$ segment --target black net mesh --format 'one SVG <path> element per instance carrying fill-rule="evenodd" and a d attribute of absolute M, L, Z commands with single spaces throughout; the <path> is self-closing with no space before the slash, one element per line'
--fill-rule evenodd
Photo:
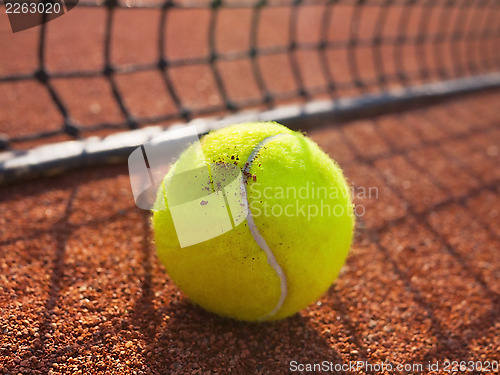
<path fill-rule="evenodd" d="M 16 98 L 18 111 L 0 121 L 0 149 L 19 148 L 19 144 L 29 141 L 47 142 L 55 137 L 84 138 L 96 132 L 125 130 L 177 120 L 187 121 L 201 116 L 232 113 L 249 108 L 272 108 L 278 104 L 322 98 L 338 99 L 370 92 L 380 92 L 395 87 L 411 87 L 422 83 L 447 80 L 499 71 L 500 3 L 495 0 L 425 0 L 221 1 L 125 1 L 109 0 L 102 2 L 81 1 L 73 11 L 76 15 L 70 20 L 70 14 L 30 30 L 32 52 L 36 51 L 36 62 L 28 66 L 19 65 L 9 58 L 4 41 L 0 64 L 0 92 L 9 93 L 16 84 L 36 83 L 36 89 L 25 89 L 35 96 L 47 96 L 45 120 L 31 126 L 23 126 L 24 114 L 36 110 L 26 94 Z"/>

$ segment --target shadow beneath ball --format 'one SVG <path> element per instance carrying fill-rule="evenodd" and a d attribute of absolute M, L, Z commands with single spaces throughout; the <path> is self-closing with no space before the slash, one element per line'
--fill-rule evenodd
<path fill-rule="evenodd" d="M 301 363 L 320 363 L 325 360 L 335 363 L 342 363 L 341 355 L 328 344 L 329 338 L 317 331 L 310 318 L 299 313 L 282 321 L 257 323 L 241 322 L 220 317 L 206 311 L 190 302 L 184 297 L 179 300 L 174 300 L 164 311 L 167 318 L 163 325 L 163 329 L 148 343 L 148 352 L 153 353 L 148 356 L 148 366 L 152 371 L 163 372 L 168 371 L 180 373 L 190 373 L 195 370 L 210 371 L 214 373 L 225 373 L 231 369 L 233 373 L 283 373 L 289 371 L 292 360 Z"/>

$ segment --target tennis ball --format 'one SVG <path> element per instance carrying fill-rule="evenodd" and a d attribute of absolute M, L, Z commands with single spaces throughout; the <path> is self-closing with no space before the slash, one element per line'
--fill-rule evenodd
<path fill-rule="evenodd" d="M 172 281 L 194 302 L 207 310 L 226 317 L 247 321 L 277 320 L 291 315 L 306 307 L 320 297 L 334 282 L 350 248 L 354 225 L 353 207 L 348 186 L 339 166 L 310 139 L 279 124 L 262 122 L 235 125 L 210 133 L 200 140 L 201 147 L 194 144 L 183 153 L 167 174 L 158 193 L 153 212 L 153 224 L 158 255 Z M 238 185 L 238 173 L 241 177 Z"/>

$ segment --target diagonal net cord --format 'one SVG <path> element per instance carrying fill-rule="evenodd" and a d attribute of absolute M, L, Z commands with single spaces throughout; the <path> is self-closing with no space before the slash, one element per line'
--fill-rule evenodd
<path fill-rule="evenodd" d="M 276 306 L 268 313 L 260 317 L 258 320 L 265 320 L 275 315 L 281 308 L 286 298 L 288 290 L 286 276 L 283 270 L 277 261 L 272 251 L 259 231 L 254 221 L 249 205 L 248 208 L 247 222 L 252 235 L 255 241 L 265 253 L 267 258 L 268 263 L 276 273 L 280 279 L 280 283 L 281 293 L 280 298 Z M 257 155 L 266 144 L 278 138 L 288 134 L 278 134 L 266 138 L 257 144 L 248 158 L 243 170 L 245 175 L 249 172 Z M 247 202 L 248 204 L 248 197 Z"/>

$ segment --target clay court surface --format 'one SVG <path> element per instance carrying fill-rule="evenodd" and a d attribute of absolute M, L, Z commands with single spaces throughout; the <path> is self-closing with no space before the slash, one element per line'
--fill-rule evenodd
<path fill-rule="evenodd" d="M 308 134 L 339 163 L 356 191 L 355 204 L 366 211 L 358 219 L 354 245 L 337 281 L 317 303 L 286 320 L 273 323 L 249 324 L 220 318 L 195 307 L 172 283 L 157 259 L 150 226 L 150 214 L 134 206 L 126 164 L 89 168 L 0 188 L 0 374 L 288 374 L 291 362 L 344 364 L 360 361 L 371 364 L 424 365 L 424 371 L 410 370 L 399 373 L 444 373 L 445 361 L 500 362 L 500 167 L 500 94 L 494 90 L 402 112 L 342 123 L 332 123 L 309 129 Z M 54 109 L 37 103 L 37 82 L 2 83 L 0 107 L 0 128 L 9 135 L 46 127 L 47 122 L 58 128 L 60 119 Z M 13 43 L 4 13 L 0 17 L 1 72 L 29 71 L 35 68 L 36 31 L 17 34 Z M 106 109 L 107 100 L 98 85 L 75 85 L 62 79 L 59 87 L 68 101 L 81 104 L 73 115 L 82 123 L 100 121 L 97 117 L 119 115 Z M 77 69 L 79 56 L 87 68 L 102 66 L 100 58 L 89 39 L 76 38 L 85 52 L 77 55 L 75 45 L 69 45 L 67 54 L 55 49 L 52 62 Z M 206 81 L 194 79 L 185 94 L 190 98 L 211 101 Z M 150 44 L 135 55 L 122 46 L 117 51 L 118 58 L 144 57 Z M 145 106 L 163 112 L 169 103 L 147 99 Z M 131 86 L 139 99 L 149 93 L 138 81 Z M 375 374 L 376 370 L 364 368 L 346 373 Z M 425 366 L 439 361 L 439 371 L 427 371 Z M 144 29 L 138 27 L 137 40 L 147 39 Z M 371 197 L 361 194 L 369 188 L 377 188 Z M 70 21 L 70 14 L 52 23 Z M 136 102 L 136 111 L 147 111 Z M 93 18 L 100 28 L 104 20 Z M 14 58 L 5 60 L 6 50 Z M 97 30 L 89 26 L 89 36 Z"/>

